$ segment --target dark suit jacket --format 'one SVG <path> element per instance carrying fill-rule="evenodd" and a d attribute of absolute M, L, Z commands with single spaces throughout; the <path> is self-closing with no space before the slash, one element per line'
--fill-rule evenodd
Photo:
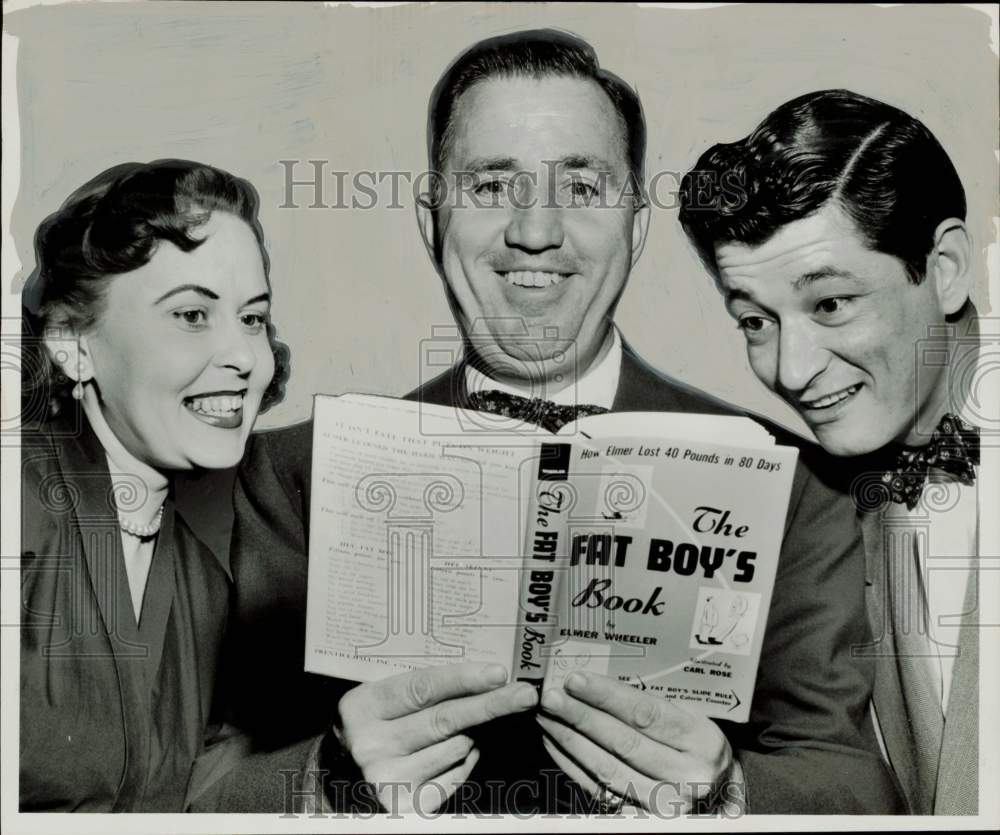
<path fill-rule="evenodd" d="M 813 466 L 817 450 L 770 423 L 780 443 L 795 443 L 802 447 L 749 724 L 722 724 L 746 772 L 749 808 L 756 813 L 894 813 L 901 810 L 896 783 L 883 764 L 866 714 L 874 673 L 871 663 L 851 657 L 851 646 L 869 638 L 864 608 L 864 557 L 850 499 L 821 483 Z M 254 436 L 237 480 L 233 565 L 236 581 L 236 613 L 242 636 L 242 667 L 248 671 L 251 662 L 267 672 L 243 715 L 253 726 L 271 727 L 276 745 L 325 729 L 334 701 L 352 684 L 302 673 L 304 630 L 312 425 L 307 423 Z M 626 347 L 614 410 L 737 414 L 733 407 L 655 372 Z M 437 404 L 460 404 L 465 395 L 464 368 L 457 366 L 411 394 L 409 398 Z M 505 760 L 523 764 L 525 739 L 519 739 Z M 280 727 L 274 723 L 275 715 L 288 718 Z"/>

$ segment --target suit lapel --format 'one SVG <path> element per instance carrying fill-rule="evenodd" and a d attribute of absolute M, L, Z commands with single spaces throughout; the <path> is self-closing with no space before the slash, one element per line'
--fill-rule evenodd
<path fill-rule="evenodd" d="M 958 654 L 953 668 L 938 771 L 934 813 L 942 815 L 975 815 L 979 813 L 979 651 L 979 620 L 983 607 L 981 577 L 977 559 L 968 575 L 958 639 Z M 984 357 L 979 340 L 978 319 L 974 308 L 965 333 L 966 340 L 957 342 L 951 368 L 976 369 L 980 375 L 984 372 Z M 996 460 L 985 451 L 977 471 L 975 557 L 982 553 L 983 490 L 981 484 L 997 480 L 998 472 L 992 464 Z M 966 421 L 985 430 L 980 417 L 988 413 L 972 407 L 971 395 L 966 393 L 966 401 L 958 412 Z"/>
<path fill-rule="evenodd" d="M 167 623 L 172 606 L 175 587 L 174 579 L 176 558 L 174 549 L 176 517 L 171 501 L 168 497 L 164 511 L 160 532 L 157 539 L 143 599 L 142 612 L 138 626 L 138 638 L 147 649 L 148 657 L 144 664 L 147 684 L 151 690 L 158 676 L 167 629 Z"/>
<path fill-rule="evenodd" d="M 978 809 L 979 652 L 978 611 L 978 571 L 970 573 L 963 610 L 964 617 L 959 634 L 959 654 L 953 670 L 938 773 L 934 814 L 977 814 Z"/>
<path fill-rule="evenodd" d="M 87 421 L 82 418 L 77 435 L 57 445 L 63 449 L 60 474 L 68 494 L 75 502 L 75 525 L 72 533 L 83 553 L 91 589 L 111 650 L 111 658 L 119 683 L 122 710 L 121 721 L 127 744 L 125 767 L 113 800 L 112 811 L 127 811 L 143 796 L 145 767 L 149 749 L 149 712 L 143 662 L 149 657 L 149 648 L 141 641 L 132 608 L 125 568 L 112 485 L 104 451 Z"/>
<path fill-rule="evenodd" d="M 171 494 L 174 517 L 172 523 L 175 527 L 181 519 L 190 531 L 214 556 L 228 578 L 232 578 L 230 558 L 234 520 L 234 512 L 232 502 L 219 503 L 218 496 L 233 496 L 236 468 L 220 470 L 207 470 L 185 471 L 174 474 Z M 171 509 L 171 501 L 167 502 L 165 513 Z M 172 534 L 168 541 L 175 542 L 176 538 Z M 164 519 L 164 530 L 168 520 Z"/>
<path fill-rule="evenodd" d="M 875 663 L 875 683 L 872 697 L 879 728 L 889 761 L 902 787 L 911 812 L 917 814 L 931 814 L 930 799 L 920 787 L 919 754 L 907 713 L 902 684 L 896 662 L 896 650 L 889 609 L 883 517 L 880 512 L 862 513 L 861 521 L 866 563 L 865 581 L 866 589 L 866 607 L 872 638 L 871 645 L 855 648 L 855 654 L 872 658 Z"/>
<path fill-rule="evenodd" d="M 611 411 L 618 412 L 636 411 L 640 408 L 636 402 L 636 392 L 641 389 L 641 368 L 626 345 L 623 342 L 622 351 L 622 358 L 617 389 Z"/>
<path fill-rule="evenodd" d="M 645 388 L 648 392 L 649 386 L 643 386 L 643 369 L 638 359 L 631 351 L 628 346 L 622 343 L 622 361 L 621 368 L 618 374 L 618 388 L 615 392 L 615 398 L 611 406 L 611 412 L 634 412 L 643 411 L 642 393 Z"/>
<path fill-rule="evenodd" d="M 647 365 L 631 348 L 623 336 L 622 341 L 622 358 L 618 386 L 612 408 L 613 412 L 642 411 L 717 414 L 755 416 L 737 409 L 730 404 L 676 379 L 662 373 Z"/>
<path fill-rule="evenodd" d="M 441 374 L 406 395 L 403 399 L 424 403 L 464 408 L 468 398 L 465 382 L 467 365 L 464 360 L 457 363 Z"/>
<path fill-rule="evenodd" d="M 124 575 L 124 562 L 111 481 L 104 452 L 87 421 L 83 419 L 79 434 L 62 445 L 61 476 L 69 496 L 75 500 L 75 536 L 83 553 L 91 587 L 105 631 L 114 647 L 116 658 L 141 657 L 145 653 L 133 640 L 136 636 L 134 617 L 129 604 L 127 579 Z M 120 596 L 123 588 L 126 593 L 124 599 Z"/>

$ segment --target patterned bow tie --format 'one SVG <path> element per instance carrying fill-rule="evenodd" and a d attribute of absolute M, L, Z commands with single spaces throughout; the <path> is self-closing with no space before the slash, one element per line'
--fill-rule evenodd
<path fill-rule="evenodd" d="M 540 398 L 527 398 L 495 390 L 487 390 L 470 394 L 467 399 L 467 406 L 472 409 L 533 423 L 553 433 L 557 432 L 565 425 L 579 418 L 609 412 L 607 408 L 586 404 L 571 406 L 560 405 Z"/>
<path fill-rule="evenodd" d="M 966 424 L 957 416 L 949 413 L 944 415 L 927 446 L 916 448 L 903 448 L 897 452 L 894 466 L 886 471 L 882 477 L 883 482 L 889 487 L 891 501 L 904 504 L 911 510 L 916 507 L 925 485 L 929 467 L 933 467 L 951 475 L 962 483 L 970 486 L 974 484 L 976 475 L 975 467 L 980 463 L 979 428 Z"/>

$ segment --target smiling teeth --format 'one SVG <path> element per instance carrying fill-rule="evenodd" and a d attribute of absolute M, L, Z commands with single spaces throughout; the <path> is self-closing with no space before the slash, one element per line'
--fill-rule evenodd
<path fill-rule="evenodd" d="M 846 399 L 857 391 L 860 386 L 855 385 L 841 391 L 824 397 L 814 401 L 808 401 L 804 404 L 809 408 L 824 408 L 833 405 Z"/>
<path fill-rule="evenodd" d="M 506 273 L 506 280 L 508 284 L 520 286 L 535 287 L 546 287 L 559 284 L 565 277 L 563 274 L 551 272 L 537 271 L 513 271 Z"/>
<path fill-rule="evenodd" d="M 220 416 L 231 415 L 242 408 L 242 397 L 238 396 L 212 396 L 214 397 L 194 398 L 190 403 L 189 409 L 203 414 Z"/>

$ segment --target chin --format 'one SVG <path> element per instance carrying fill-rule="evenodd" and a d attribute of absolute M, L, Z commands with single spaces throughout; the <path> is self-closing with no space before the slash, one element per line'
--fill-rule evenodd
<path fill-rule="evenodd" d="M 528 362 L 534 362 L 548 360 L 557 355 L 566 353 L 573 343 L 570 339 L 540 336 L 536 337 L 530 334 L 513 337 L 500 336 L 496 338 L 496 344 L 494 348 L 503 354 L 516 360 Z"/>
<path fill-rule="evenodd" d="M 528 383 L 541 377 L 542 364 L 548 360 L 548 356 L 540 352 L 531 338 L 519 338 L 515 340 L 500 339 L 494 342 L 473 344 L 479 359 L 485 366 L 493 377 L 500 379 L 516 379 Z"/>
<path fill-rule="evenodd" d="M 188 459 L 192 468 L 209 469 L 224 469 L 236 466 L 242 458 L 246 443 L 241 442 L 237 444 L 221 444 L 217 447 L 209 450 L 199 450 L 190 454 Z"/>
<path fill-rule="evenodd" d="M 815 432 L 817 439 L 826 452 L 837 457 L 853 457 L 867 454 L 876 451 L 887 444 L 889 439 L 877 438 L 860 438 L 846 433 L 826 432 L 820 430 Z"/>

